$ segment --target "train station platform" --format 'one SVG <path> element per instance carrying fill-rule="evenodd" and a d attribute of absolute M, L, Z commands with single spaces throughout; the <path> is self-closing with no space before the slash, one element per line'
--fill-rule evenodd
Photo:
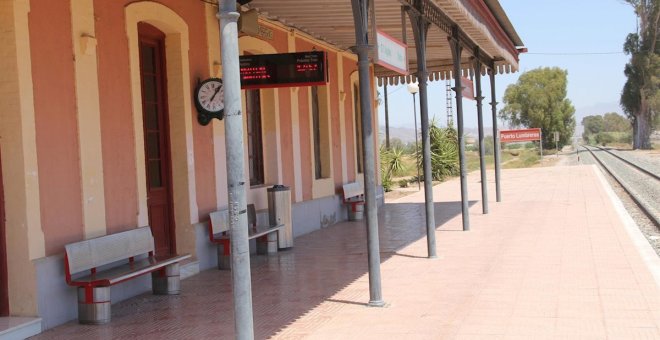
<path fill-rule="evenodd" d="M 461 225 L 459 181 L 453 180 L 435 186 L 438 259 L 427 259 L 422 192 L 386 204 L 379 210 L 384 308 L 366 307 L 369 298 L 366 232 L 362 222 L 345 222 L 296 238 L 294 249 L 269 257 L 253 257 L 252 270 L 255 337 L 289 339 L 641 339 L 660 339 L 660 260 L 636 227 L 597 169 L 591 165 L 508 170 L 502 172 L 502 202 L 495 203 L 493 174 L 489 173 L 490 214 L 481 214 L 479 174 L 475 172 L 469 178 L 471 231 L 463 232 Z M 99 326 L 85 326 L 72 322 L 43 333 L 35 339 L 108 339 L 112 338 L 155 339 L 232 339 L 234 331 L 230 271 L 207 270 L 182 282 L 182 294 L 176 298 L 146 294 L 114 305 L 111 324 Z"/>

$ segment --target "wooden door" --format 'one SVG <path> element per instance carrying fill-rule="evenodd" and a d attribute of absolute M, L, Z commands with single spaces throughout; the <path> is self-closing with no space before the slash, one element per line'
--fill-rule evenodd
<path fill-rule="evenodd" d="M 151 25 L 140 23 L 138 29 L 139 33 L 140 65 L 142 92 L 145 155 L 146 165 L 147 199 L 149 223 L 155 239 L 156 255 L 167 255 L 175 253 L 175 241 L 173 212 L 172 205 L 172 188 L 169 131 L 169 127 L 166 95 L 167 91 L 165 57 L 165 37 L 163 33 Z"/>
<path fill-rule="evenodd" d="M 0 161 L 0 316 L 9 316 L 8 281 L 6 246 L 5 217 L 4 189 L 3 186 L 2 171 L 1 158 Z"/>

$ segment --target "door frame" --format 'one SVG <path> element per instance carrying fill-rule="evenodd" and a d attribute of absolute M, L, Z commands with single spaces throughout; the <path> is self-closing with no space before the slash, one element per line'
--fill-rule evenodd
<path fill-rule="evenodd" d="M 169 110 L 167 75 L 165 33 L 160 30 L 156 27 L 147 23 L 141 22 L 138 25 L 138 50 L 140 62 L 139 70 L 140 78 L 140 91 L 143 105 L 141 113 L 142 119 L 143 129 L 146 130 L 146 125 L 144 113 L 144 101 L 142 69 L 142 56 L 140 50 L 140 46 L 143 42 L 158 45 L 158 60 L 160 60 L 160 65 L 156 65 L 161 76 L 160 80 L 157 85 L 161 96 L 159 100 L 163 121 L 162 133 L 165 133 L 165 139 L 166 151 L 161 156 L 167 167 L 163 178 L 166 182 L 167 198 L 167 206 L 169 223 L 167 232 L 169 237 L 169 242 L 170 254 L 176 254 L 176 222 L 174 218 L 174 186 L 172 172 L 172 152 Z M 147 146 L 146 142 L 142 145 L 145 149 L 144 165 L 146 177 L 145 186 L 146 184 L 147 195 L 149 191 L 148 164 Z M 147 214 L 149 220 L 149 213 L 148 196 L 147 199 Z M 143 138 L 146 138 L 146 131 L 143 131 Z"/>
<path fill-rule="evenodd" d="M 6 241 L 6 227 L 5 220 L 6 218 L 5 211 L 4 190 L 2 172 L 2 167 L 1 154 L 0 157 L 0 316 L 9 316 L 9 304 L 8 283 L 8 279 Z"/>

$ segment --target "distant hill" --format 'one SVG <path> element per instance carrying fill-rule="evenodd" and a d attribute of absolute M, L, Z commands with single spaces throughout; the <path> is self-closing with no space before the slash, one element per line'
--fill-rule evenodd
<path fill-rule="evenodd" d="M 413 128 L 399 127 L 390 127 L 390 139 L 398 138 L 404 143 L 415 142 L 415 131 Z M 478 134 L 478 128 L 466 128 L 465 133 L 468 137 L 477 138 Z M 385 141 L 385 126 L 383 125 L 379 127 L 379 137 L 380 141 Z M 484 127 L 484 132 L 486 136 L 492 136 L 492 127 Z M 421 129 L 422 128 L 418 127 L 418 132 L 421 136 Z"/>

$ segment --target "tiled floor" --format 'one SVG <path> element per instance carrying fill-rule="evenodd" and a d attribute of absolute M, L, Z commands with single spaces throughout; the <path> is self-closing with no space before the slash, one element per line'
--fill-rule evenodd
<path fill-rule="evenodd" d="M 361 222 L 346 222 L 297 238 L 294 249 L 272 257 L 253 258 L 252 278 L 255 332 L 255 338 L 372 339 L 660 339 L 660 291 L 652 273 L 658 269 L 646 263 L 617 212 L 594 168 L 585 166 L 507 170 L 503 172 L 503 203 L 494 203 L 493 173 L 489 173 L 490 214 L 482 216 L 477 172 L 469 179 L 471 231 L 461 231 L 459 182 L 451 181 L 435 187 L 438 259 L 427 260 L 422 192 L 401 199 L 380 209 L 380 228 L 384 308 L 365 307 L 369 297 L 365 229 Z M 233 338 L 233 319 L 230 271 L 208 270 L 183 282 L 183 293 L 177 297 L 143 295 L 113 306 L 113 321 L 107 326 L 86 326 L 70 323 L 42 334 L 39 339 L 141 338 L 178 339 Z M 648 256 L 657 266 L 658 257 Z"/>

